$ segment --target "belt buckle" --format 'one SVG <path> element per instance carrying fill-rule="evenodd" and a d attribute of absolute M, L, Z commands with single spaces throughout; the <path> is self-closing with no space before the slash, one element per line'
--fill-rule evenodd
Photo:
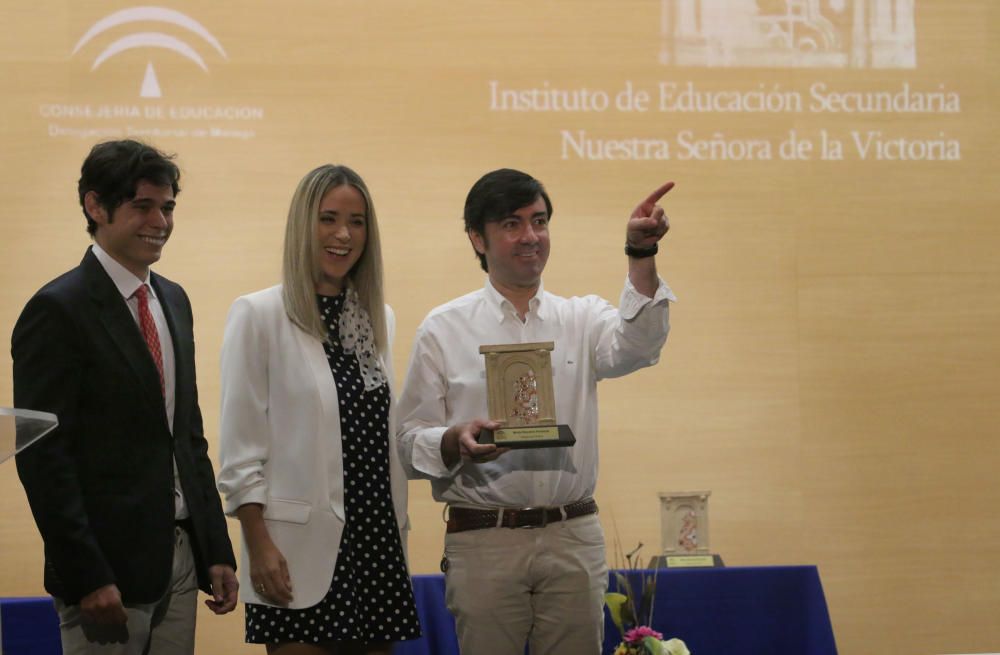
<path fill-rule="evenodd" d="M 541 525 L 530 525 L 515 526 L 519 529 L 533 529 L 546 527 L 548 523 L 548 508 L 542 507 L 525 507 L 515 511 L 520 512 L 526 512 L 541 511 Z"/>

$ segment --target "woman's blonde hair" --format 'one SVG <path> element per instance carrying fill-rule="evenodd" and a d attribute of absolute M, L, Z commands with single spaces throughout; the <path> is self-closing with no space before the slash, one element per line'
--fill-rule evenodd
<path fill-rule="evenodd" d="M 320 249 L 316 236 L 320 204 L 324 196 L 332 189 L 346 185 L 357 189 L 364 199 L 366 206 L 366 244 L 359 260 L 348 273 L 348 281 L 357 292 L 359 302 L 370 318 L 375 344 L 379 352 L 384 352 L 388 342 L 382 285 L 383 270 L 378 226 L 375 209 L 368 189 L 361 177 L 349 167 L 327 164 L 312 170 L 301 180 L 292 197 L 286 226 L 283 261 L 283 303 L 289 318 L 304 331 L 322 340 L 328 340 L 328 332 L 319 312 L 316 296 L 316 291 L 320 276 Z"/>

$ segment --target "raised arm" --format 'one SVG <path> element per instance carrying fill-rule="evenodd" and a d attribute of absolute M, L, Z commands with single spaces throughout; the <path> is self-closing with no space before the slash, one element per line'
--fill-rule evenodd
<path fill-rule="evenodd" d="M 627 223 L 626 238 L 626 252 L 629 256 L 629 277 L 636 290 L 648 297 L 653 297 L 658 286 L 656 263 L 655 256 L 658 250 L 658 243 L 669 230 L 669 221 L 663 209 L 656 203 L 674 187 L 674 182 L 667 182 L 654 191 L 634 209 Z"/>

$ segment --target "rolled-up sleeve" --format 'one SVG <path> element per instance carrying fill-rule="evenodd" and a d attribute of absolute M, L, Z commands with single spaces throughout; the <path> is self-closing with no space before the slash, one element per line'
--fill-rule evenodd
<path fill-rule="evenodd" d="M 253 306 L 248 300 L 241 298 L 234 303 L 229 313 L 224 334 L 221 358 L 220 465 L 218 477 L 218 488 L 224 499 L 224 509 L 228 515 L 233 515 L 240 506 L 250 503 L 266 505 L 267 485 L 264 470 L 271 446 L 271 436 L 268 421 L 268 380 L 267 376 L 268 344 L 256 319 Z"/>
<path fill-rule="evenodd" d="M 595 372 L 598 379 L 618 377 L 658 363 L 660 353 L 669 333 L 669 319 L 670 303 L 676 301 L 676 297 L 663 280 L 658 277 L 658 286 L 652 298 L 640 293 L 626 276 L 618 309 L 601 300 L 604 306 L 599 309 L 597 322 L 598 329 L 595 333 Z"/>

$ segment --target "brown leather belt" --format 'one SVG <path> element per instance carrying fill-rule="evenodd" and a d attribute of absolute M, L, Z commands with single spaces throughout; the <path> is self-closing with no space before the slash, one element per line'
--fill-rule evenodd
<path fill-rule="evenodd" d="M 447 533 L 454 533 L 466 531 L 501 527 L 508 528 L 533 528 L 544 527 L 548 524 L 597 513 L 599 508 L 592 497 L 559 507 L 523 508 L 482 510 L 462 507 L 448 507 Z"/>

